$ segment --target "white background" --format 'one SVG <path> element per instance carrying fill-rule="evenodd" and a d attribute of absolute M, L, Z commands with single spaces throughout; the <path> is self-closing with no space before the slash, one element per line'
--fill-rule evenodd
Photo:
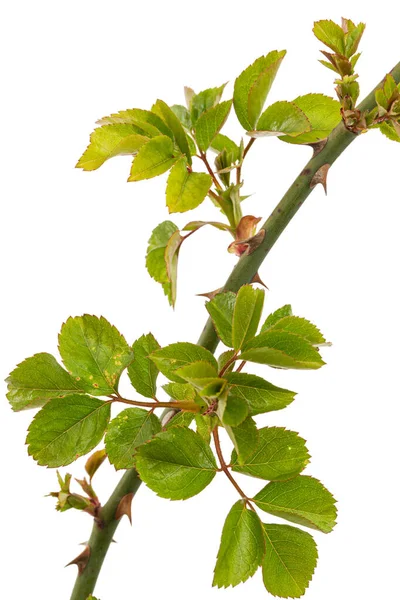
<path fill-rule="evenodd" d="M 90 313 L 107 317 L 132 341 L 150 329 L 162 344 L 197 339 L 205 319 L 204 300 L 194 295 L 222 286 L 235 261 L 225 250 L 230 237 L 206 227 L 185 243 L 180 260 L 177 310 L 172 313 L 158 285 L 149 278 L 143 264 L 146 242 L 153 227 L 168 217 L 164 199 L 165 175 L 148 182 L 126 184 L 130 158 L 113 159 L 97 172 L 83 173 L 73 167 L 86 145 L 95 120 L 117 110 L 133 107 L 149 108 L 157 96 L 169 103 L 183 103 L 183 84 L 199 90 L 232 80 L 257 57 L 275 48 L 289 50 L 270 95 L 270 102 L 313 91 L 333 94 L 332 73 L 317 63 L 322 45 L 310 33 L 314 19 L 346 17 L 368 22 L 358 69 L 364 96 L 398 60 L 399 8 L 340 0 L 324 8 L 321 2 L 296 3 L 189 1 L 150 2 L 38 1 L 7 2 L 1 16 L 2 93 L 1 98 L 1 166 L 3 290 L 1 373 L 5 376 L 21 360 L 39 351 L 57 354 L 57 332 L 67 316 Z M 397 598 L 398 590 L 398 537 L 399 391 L 398 376 L 400 331 L 398 273 L 400 211 L 398 185 L 400 147 L 375 131 L 358 139 L 330 170 L 327 199 L 318 187 L 271 252 L 260 273 L 268 286 L 266 312 L 291 301 L 295 313 L 315 321 L 334 345 L 323 351 L 327 366 L 317 372 L 270 372 L 261 366 L 253 371 L 300 393 L 287 410 L 259 418 L 259 423 L 285 425 L 306 437 L 313 459 L 306 471 L 323 480 L 339 500 L 339 524 L 332 535 L 315 534 L 320 550 L 319 566 L 306 597 L 310 600 Z M 221 474 L 205 492 L 186 502 L 168 502 L 143 487 L 133 502 L 133 528 L 123 521 L 100 577 L 96 595 L 105 600 L 163 596 L 178 599 L 267 597 L 259 573 L 246 584 L 224 591 L 210 588 L 222 524 L 237 494 Z M 0 406 L 2 459 L 1 530 L 4 571 L 0 582 L 1 596 L 10 600 L 68 600 L 75 576 L 75 567 L 63 568 L 81 549 L 91 527 L 89 516 L 75 513 L 57 514 L 52 500 L 43 496 L 56 487 L 55 471 L 37 467 L 24 448 L 25 431 L 34 413 L 13 414 L 4 398 Z M 246 213 L 266 217 L 310 155 L 310 148 L 290 146 L 273 139 L 257 141 L 244 168 L 246 191 L 255 195 L 245 202 Z M 172 217 L 181 226 L 193 218 L 217 218 L 216 210 L 207 201 L 196 212 Z M 119 476 L 104 466 L 96 481 L 105 500 Z M 226 130 L 238 138 L 240 130 L 232 115 Z M 247 478 L 242 484 L 252 493 L 263 484 Z M 74 476 L 83 476 L 83 459 L 71 467 Z"/>

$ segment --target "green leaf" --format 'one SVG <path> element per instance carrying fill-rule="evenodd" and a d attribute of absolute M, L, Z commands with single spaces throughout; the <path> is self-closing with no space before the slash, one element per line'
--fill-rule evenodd
<path fill-rule="evenodd" d="M 192 126 L 192 124 L 190 114 L 188 110 L 185 106 L 181 105 L 172 105 L 171 109 L 177 117 L 185 129 L 191 130 Z"/>
<path fill-rule="evenodd" d="M 187 342 L 174 343 L 152 353 L 150 357 L 154 362 L 158 368 L 166 377 L 172 381 L 180 383 L 185 383 L 185 381 L 175 373 L 176 370 L 192 363 L 199 361 L 206 361 L 217 370 L 217 362 L 213 354 L 201 346 Z"/>
<path fill-rule="evenodd" d="M 202 388 L 211 380 L 213 380 L 218 377 L 217 368 L 209 362 L 203 360 L 188 364 L 176 370 L 175 374 L 182 379 L 195 387 Z"/>
<path fill-rule="evenodd" d="M 70 395 L 63 398 L 56 398 L 49 401 L 37 414 L 30 425 L 27 440 L 29 454 L 42 466 L 55 467 L 66 466 L 81 456 L 89 452 L 101 441 L 110 418 L 110 403 L 84 395 Z"/>
<path fill-rule="evenodd" d="M 183 411 L 179 411 L 163 426 L 166 431 L 172 427 L 180 426 L 181 427 L 189 427 L 193 420 L 195 416 L 195 414 L 191 412 Z M 178 383 L 174 385 L 179 385 Z"/>
<path fill-rule="evenodd" d="M 134 467 L 134 462 L 133 455 L 136 448 L 146 442 L 161 431 L 161 424 L 158 418 L 149 411 L 134 407 L 136 408 L 128 408 L 119 413 L 117 417 L 110 422 L 105 439 L 106 446 L 106 450 L 110 463 L 114 465 L 116 469 L 129 469 Z"/>
<path fill-rule="evenodd" d="M 154 137 L 161 134 L 169 137 L 173 140 L 173 135 L 171 131 L 160 117 L 151 111 L 140 109 L 127 109 L 103 118 L 97 121 L 98 125 L 117 124 L 130 124 L 135 126 L 142 135 L 147 135 L 150 137 Z"/>
<path fill-rule="evenodd" d="M 195 414 L 196 429 L 198 434 L 209 444 L 211 439 L 211 435 L 213 430 L 218 424 L 218 417 L 215 415 L 210 416 L 210 415 Z"/>
<path fill-rule="evenodd" d="M 291 305 L 287 304 L 280 308 L 275 311 L 269 315 L 264 323 L 261 328 L 261 333 L 273 327 L 276 323 L 278 321 L 284 317 L 292 316 L 292 309 Z"/>
<path fill-rule="evenodd" d="M 156 382 L 159 371 L 153 362 L 149 358 L 149 354 L 161 347 L 151 333 L 150 333 L 141 337 L 135 341 L 132 347 L 133 355 L 133 359 L 128 368 L 128 374 L 131 382 L 136 391 L 143 396 L 153 399 L 156 395 Z"/>
<path fill-rule="evenodd" d="M 259 289 L 255 289 L 250 285 L 244 285 L 239 290 L 236 298 L 236 302 L 234 307 L 232 327 L 232 340 L 234 349 L 238 350 L 244 346 L 246 342 L 250 340 L 255 336 L 261 316 L 264 300 L 264 291 Z"/>
<path fill-rule="evenodd" d="M 170 213 L 179 212 L 185 212 L 193 209 L 200 205 L 206 197 L 209 190 L 212 184 L 211 176 L 205 173 L 196 173 L 188 170 L 186 159 L 182 158 L 173 167 L 168 178 L 166 193 L 166 203 Z"/>
<path fill-rule="evenodd" d="M 199 117 L 205 112 L 210 109 L 214 107 L 220 102 L 226 83 L 219 87 L 210 88 L 193 95 L 191 99 L 190 107 L 191 109 L 191 116 L 193 124 L 195 124 Z"/>
<path fill-rule="evenodd" d="M 313 33 L 321 42 L 337 53 L 344 55 L 345 53 L 345 47 L 344 32 L 341 27 L 331 20 L 321 20 L 314 23 Z"/>
<path fill-rule="evenodd" d="M 390 122 L 385 122 L 381 124 L 379 128 L 382 133 L 388 138 L 393 141 L 400 142 L 400 134 L 397 133 L 392 123 Z"/>
<path fill-rule="evenodd" d="M 235 111 L 238 119 L 245 130 L 251 130 L 255 129 L 258 119 L 261 113 L 268 94 L 286 51 L 273 51 L 268 54 L 259 58 L 251 65 L 243 71 L 235 81 L 233 98 Z"/>
<path fill-rule="evenodd" d="M 187 401 L 191 402 L 195 400 L 196 396 L 196 392 L 194 388 L 190 384 L 184 383 L 177 383 L 171 382 L 162 386 L 164 390 L 173 400 L 180 401 Z"/>
<path fill-rule="evenodd" d="M 232 328 L 234 309 L 237 295 L 232 292 L 228 292 L 217 294 L 210 302 L 206 303 L 206 308 L 211 317 L 218 336 L 225 345 L 229 348 L 233 347 L 232 338 Z"/>
<path fill-rule="evenodd" d="M 87 148 L 77 163 L 76 167 L 88 171 L 96 170 L 107 160 L 118 155 L 133 155 L 137 153 L 143 145 L 149 141 L 149 137 L 138 133 L 139 129 L 133 125 L 122 125 L 107 125 L 95 129 L 90 136 L 90 142 Z"/>
<path fill-rule="evenodd" d="M 251 340 L 246 344 L 240 356 L 241 360 L 246 360 L 281 368 L 306 369 L 317 369 L 325 364 L 316 348 L 303 338 L 296 334 L 283 331 L 267 330 Z"/>
<path fill-rule="evenodd" d="M 291 137 L 296 136 L 311 131 L 311 123 L 302 110 L 293 103 L 285 101 L 278 101 L 268 107 L 263 113 L 259 119 L 257 125 L 257 130 L 248 132 L 251 137 L 278 136 L 285 134 Z"/>
<path fill-rule="evenodd" d="M 219 153 L 225 150 L 231 154 L 234 162 L 239 160 L 240 150 L 239 146 L 232 140 L 228 136 L 221 134 L 217 134 L 213 140 L 211 144 L 211 149 Z"/>
<path fill-rule="evenodd" d="M 314 540 L 310 534 L 292 526 L 272 525 L 264 525 L 264 529 L 266 548 L 262 566 L 263 579 L 265 587 L 270 594 L 284 598 L 299 598 L 304 594 L 312 577 L 317 563 L 318 555 L 317 548 Z"/>
<path fill-rule="evenodd" d="M 246 400 L 249 410 L 249 414 L 253 416 L 259 414 L 282 409 L 289 405 L 294 399 L 296 393 L 283 388 L 277 387 L 260 377 L 256 375 L 238 372 L 232 372 L 225 375 L 229 385 L 231 393 Z"/>
<path fill-rule="evenodd" d="M 122 335 L 103 317 L 98 317 L 90 315 L 84 315 L 80 317 L 70 318 L 63 324 L 59 337 L 59 350 L 63 361 L 66 367 L 82 386 L 93 395 L 109 395 L 117 392 L 119 379 L 122 372 L 132 360 L 132 352 Z"/>
<path fill-rule="evenodd" d="M 197 230 L 206 225 L 212 226 L 219 230 L 223 231 L 227 231 L 231 232 L 231 228 L 230 225 L 224 223 L 212 221 L 191 221 L 182 228 L 183 231 L 192 231 Z"/>
<path fill-rule="evenodd" d="M 226 122 L 232 105 L 232 100 L 221 103 L 203 113 L 198 120 L 195 127 L 195 132 L 196 140 L 201 151 L 205 151 L 208 149 L 215 137 Z"/>
<path fill-rule="evenodd" d="M 25 360 L 14 369 L 6 380 L 8 384 L 8 390 L 7 397 L 14 411 L 36 408 L 45 404 L 49 399 L 56 398 L 61 398 L 72 393 L 85 392 L 80 383 L 61 367 L 52 355 L 45 353 L 39 353 Z"/>
<path fill-rule="evenodd" d="M 361 23 L 355 27 L 345 35 L 345 56 L 349 58 L 357 52 L 358 47 L 366 26 L 364 23 Z"/>
<path fill-rule="evenodd" d="M 265 543 L 262 525 L 259 518 L 255 512 L 247 508 L 243 500 L 239 500 L 232 508 L 227 517 L 224 525 L 214 573 L 213 586 L 222 587 L 235 586 L 253 576 L 261 564 L 265 548 Z"/>
<path fill-rule="evenodd" d="M 298 144 L 308 144 L 317 142 L 327 137 L 332 131 L 341 121 L 340 104 L 339 102 L 329 97 L 322 94 L 309 94 L 296 98 L 293 102 L 305 115 L 310 122 L 311 128 L 309 132 L 301 134 L 295 137 L 287 136 L 279 137 L 283 141 Z"/>
<path fill-rule="evenodd" d="M 320 331 L 316 326 L 306 319 L 294 316 L 288 316 L 282 318 L 275 323 L 269 330 L 277 330 L 284 331 L 299 335 L 313 345 L 322 345 L 327 343 Z"/>
<path fill-rule="evenodd" d="M 256 450 L 259 439 L 259 433 L 255 422 L 251 417 L 247 417 L 244 421 L 234 428 L 230 427 L 226 427 L 227 432 L 235 448 L 239 465 L 241 465 L 253 455 Z"/>
<path fill-rule="evenodd" d="M 163 290 L 167 293 L 170 304 L 174 307 L 176 302 L 177 292 L 177 279 L 178 259 L 180 248 L 184 238 L 181 235 L 179 231 L 175 231 L 169 239 L 165 249 L 164 257 L 168 281 L 168 288 Z"/>
<path fill-rule="evenodd" d="M 328 533 L 332 531 L 336 523 L 337 512 L 335 499 L 329 491 L 318 480 L 308 476 L 302 475 L 288 481 L 270 482 L 254 497 L 254 501 L 258 507 L 266 512 L 289 521 Z"/>
<path fill-rule="evenodd" d="M 224 426 L 235 427 L 240 425 L 245 420 L 248 415 L 248 407 L 246 402 L 243 398 L 229 394 L 227 398 L 221 398 L 218 403 L 217 413 L 221 420 Z"/>
<path fill-rule="evenodd" d="M 211 482 L 215 475 L 217 467 L 213 453 L 201 436 L 189 429 L 180 427 L 173 427 L 169 430 L 159 434 L 146 444 L 138 448 L 136 456 L 136 467 L 142 480 L 147 484 L 149 488 L 156 492 L 159 496 L 173 500 L 186 499 L 199 493 Z"/>
<path fill-rule="evenodd" d="M 138 181 L 148 179 L 162 174 L 170 169 L 180 157 L 174 155 L 173 143 L 169 137 L 160 135 L 151 139 L 144 145 L 141 148 L 133 162 L 130 175 L 127 181 Z"/>
<path fill-rule="evenodd" d="M 297 433 L 278 427 L 266 427 L 259 430 L 259 440 L 255 453 L 241 465 L 238 464 L 236 450 L 233 451 L 231 462 L 233 466 L 233 470 L 242 473 L 255 477 L 268 480 L 286 480 L 294 477 L 304 470 L 309 461 L 310 456 L 305 445 L 305 440 L 300 437 Z"/>
<path fill-rule="evenodd" d="M 190 150 L 187 137 L 179 119 L 171 108 L 162 100 L 157 100 L 151 110 L 161 118 L 172 132 L 176 142 L 182 153 L 186 155 L 189 164 L 192 163 Z"/>
<path fill-rule="evenodd" d="M 150 238 L 147 250 L 146 262 L 146 266 L 150 276 L 163 285 L 164 292 L 167 296 L 171 303 L 171 285 L 169 280 L 165 258 L 166 247 L 172 236 L 175 232 L 179 232 L 178 227 L 170 221 L 164 221 L 154 229 Z"/>

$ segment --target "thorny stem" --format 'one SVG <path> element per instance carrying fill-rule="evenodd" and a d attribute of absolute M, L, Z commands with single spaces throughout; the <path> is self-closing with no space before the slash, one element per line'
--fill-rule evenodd
<path fill-rule="evenodd" d="M 225 474 L 237 491 L 242 498 L 251 509 L 254 510 L 254 508 L 250 502 L 249 498 L 246 495 L 242 490 L 239 485 L 233 477 L 224 459 L 220 443 L 218 429 L 217 425 L 212 432 L 216 451 L 221 467 L 221 469 Z"/>
<path fill-rule="evenodd" d="M 248 256 L 243 256 L 236 265 L 226 283 L 224 289 L 236 291 L 243 285 L 251 282 L 259 267 L 291 220 L 312 190 L 310 186 L 312 178 L 319 168 L 325 164 L 332 164 L 340 155 L 358 136 L 350 132 L 340 123 L 330 135 L 324 148 L 314 157 L 310 160 L 283 197 L 263 226 L 266 232 L 264 241 L 254 253 Z M 88 595 L 93 592 L 104 559 L 111 542 L 118 523 L 115 519 L 115 514 L 120 501 L 127 493 L 135 493 L 141 483 L 135 470 L 131 469 L 125 473 L 102 510 L 101 515 L 103 526 L 101 530 L 95 522 L 88 544 L 91 549 L 91 554 L 87 565 L 82 574 L 78 575 L 72 595 L 70 600 L 87 600 Z M 210 318 L 206 324 L 197 343 L 214 353 L 218 345 L 218 339 Z M 375 107 L 375 88 L 358 107 L 359 110 L 370 110 Z M 390 71 L 396 82 L 400 83 L 400 62 Z M 377 87 L 381 87 L 381 81 Z"/>

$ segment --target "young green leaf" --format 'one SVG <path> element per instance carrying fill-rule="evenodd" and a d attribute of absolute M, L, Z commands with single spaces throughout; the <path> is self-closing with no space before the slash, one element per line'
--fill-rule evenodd
<path fill-rule="evenodd" d="M 191 363 L 179 368 L 175 372 L 175 374 L 190 384 L 198 388 L 202 388 L 211 380 L 213 380 L 218 377 L 217 368 L 209 362 L 202 360 Z"/>
<path fill-rule="evenodd" d="M 245 420 L 248 415 L 248 406 L 245 400 L 241 397 L 229 394 L 226 400 L 225 407 L 221 415 L 221 419 L 223 424 L 232 427 L 237 427 Z"/>
<path fill-rule="evenodd" d="M 394 127 L 392 122 L 385 122 L 380 125 L 379 129 L 386 137 L 392 141 L 400 142 L 400 131 L 398 134 Z"/>
<path fill-rule="evenodd" d="M 217 370 L 217 362 L 212 353 L 201 346 L 187 342 L 174 343 L 152 353 L 150 357 L 151 359 L 165 376 L 172 381 L 180 383 L 187 383 L 175 373 L 176 370 L 192 363 L 199 361 L 204 361 L 208 363 Z"/>
<path fill-rule="evenodd" d="M 52 355 L 45 353 L 38 353 L 19 364 L 11 373 L 7 379 L 8 387 L 7 397 L 14 411 L 36 408 L 42 406 L 50 399 L 65 396 L 72 393 L 84 393 L 84 390 L 80 383 L 61 367 Z"/>
<path fill-rule="evenodd" d="M 173 500 L 185 499 L 200 493 L 214 478 L 217 468 L 214 456 L 210 448 L 205 442 L 200 435 L 189 429 L 181 427 L 174 427 L 159 434 L 146 444 L 139 447 L 136 456 L 136 467 L 142 480 L 147 484 L 149 488 L 156 492 L 159 496 Z"/>
<path fill-rule="evenodd" d="M 201 151 L 205 151 L 208 149 L 215 137 L 226 122 L 232 105 L 232 100 L 221 103 L 203 113 L 198 120 L 195 126 L 195 132 L 196 140 Z"/>
<path fill-rule="evenodd" d="M 292 526 L 282 525 L 264 524 L 264 530 L 266 549 L 262 565 L 263 581 L 268 592 L 274 596 L 278 596 L 282 598 L 299 598 L 304 594 L 312 577 L 317 563 L 318 555 L 317 548 L 314 540 L 310 534 Z"/>
<path fill-rule="evenodd" d="M 161 431 L 161 424 L 158 418 L 153 414 L 146 410 L 134 407 L 135 408 L 128 408 L 119 413 L 117 417 L 110 422 L 105 439 L 106 446 L 106 450 L 110 463 L 114 465 L 116 469 L 129 469 L 134 467 L 134 462 L 133 455 L 136 448 L 146 442 Z"/>
<path fill-rule="evenodd" d="M 184 238 L 181 235 L 179 231 L 175 231 L 168 241 L 165 250 L 164 257 L 168 280 L 168 297 L 170 304 L 174 307 L 176 302 L 177 292 L 177 281 L 178 259 L 180 248 Z"/>
<path fill-rule="evenodd" d="M 166 430 L 171 429 L 169 428 L 179 426 L 182 427 L 189 427 L 195 417 L 195 413 L 184 411 L 179 411 L 164 425 L 163 429 Z M 175 384 L 178 385 L 180 384 Z"/>
<path fill-rule="evenodd" d="M 206 197 L 209 190 L 212 184 L 211 176 L 205 173 L 196 173 L 188 170 L 186 158 L 182 158 L 173 167 L 168 178 L 166 193 L 166 203 L 170 213 L 177 212 L 185 212 L 193 209 L 200 205 Z"/>
<path fill-rule="evenodd" d="M 337 512 L 335 499 L 329 491 L 315 478 L 308 476 L 300 475 L 291 480 L 268 483 L 253 499 L 258 507 L 266 512 L 289 521 L 328 533 L 332 531 L 336 523 Z"/>
<path fill-rule="evenodd" d="M 220 102 L 226 83 L 219 87 L 210 88 L 193 95 L 190 102 L 191 116 L 193 124 L 195 124 L 199 117 L 205 112 L 210 109 L 214 107 Z"/>
<path fill-rule="evenodd" d="M 162 174 L 169 170 L 175 163 L 179 159 L 179 155 L 175 157 L 173 143 L 168 136 L 161 135 L 151 139 L 145 144 L 141 148 L 133 162 L 130 174 L 128 181 L 138 181 L 151 178 Z"/>
<path fill-rule="evenodd" d="M 231 393 L 244 399 L 247 403 L 249 410 L 251 416 L 277 410 L 281 410 L 293 402 L 296 393 L 283 388 L 277 387 L 260 377 L 256 375 L 238 372 L 231 372 L 224 375 L 228 382 Z"/>
<path fill-rule="evenodd" d="M 139 129 L 133 125 L 122 125 L 107 125 L 95 129 L 90 136 L 90 143 L 76 165 L 77 168 L 81 168 L 85 171 L 92 171 L 98 169 L 107 160 L 118 155 L 135 155 L 143 145 L 147 143 L 150 139 L 144 133 L 138 134 Z"/>
<path fill-rule="evenodd" d="M 217 294 L 210 302 L 206 303 L 206 308 L 210 315 L 218 336 L 225 345 L 229 348 L 233 347 L 232 338 L 232 326 L 234 310 L 237 295 L 232 292 L 223 293 Z"/>
<path fill-rule="evenodd" d="M 269 315 L 264 323 L 261 328 L 261 333 L 267 330 L 272 328 L 276 323 L 278 321 L 284 317 L 292 316 L 292 307 L 288 304 L 278 309 Z"/>
<path fill-rule="evenodd" d="M 236 114 L 239 121 L 245 130 L 251 130 L 255 129 L 259 117 L 261 113 L 268 94 L 286 51 L 272 51 L 268 55 L 260 57 L 251 65 L 243 71 L 235 81 L 233 101 Z"/>
<path fill-rule="evenodd" d="M 240 500 L 231 508 L 224 525 L 214 573 L 213 586 L 222 587 L 235 586 L 253 576 L 261 564 L 265 549 L 265 543 L 262 524 L 257 514 L 247 508 L 244 500 Z"/>
<path fill-rule="evenodd" d="M 29 454 L 42 466 L 55 467 L 66 466 L 81 456 L 89 452 L 101 441 L 110 418 L 110 403 L 84 395 L 70 395 L 63 398 L 56 398 L 49 401 L 35 416 L 28 430 L 27 442 Z"/>
<path fill-rule="evenodd" d="M 187 136 L 178 117 L 177 117 L 172 109 L 162 100 L 158 100 L 151 109 L 153 113 L 157 114 L 166 124 L 173 134 L 177 145 L 182 153 L 186 155 L 189 164 L 192 163 L 190 150 Z"/>
<path fill-rule="evenodd" d="M 156 382 L 159 371 L 153 362 L 149 358 L 149 354 L 161 347 L 151 333 L 150 333 L 141 337 L 135 341 L 132 347 L 133 355 L 133 359 L 128 368 L 128 374 L 131 382 L 136 391 L 143 396 L 153 399 L 156 395 Z"/>
<path fill-rule="evenodd" d="M 235 427 L 225 427 L 230 438 L 235 448 L 239 465 L 243 465 L 254 453 L 256 451 L 259 439 L 259 433 L 255 422 L 251 417 L 247 417 L 242 423 Z"/>
<path fill-rule="evenodd" d="M 85 315 L 81 317 L 69 318 L 63 325 L 59 337 L 59 350 L 64 364 L 85 389 L 93 395 L 109 395 L 117 392 L 119 379 L 122 372 L 132 360 L 132 352 L 122 335 L 103 317 L 98 317 L 90 315 Z"/>
<path fill-rule="evenodd" d="M 114 124 L 131 124 L 138 128 L 138 133 L 145 134 L 150 137 L 154 137 L 161 134 L 170 137 L 173 141 L 174 137 L 173 134 L 163 120 L 157 115 L 151 111 L 140 109 L 127 109 L 103 118 L 97 121 L 97 124 L 101 125 Z"/>
<path fill-rule="evenodd" d="M 195 414 L 196 429 L 197 433 L 209 444 L 211 439 L 211 435 L 213 430 L 218 424 L 218 417 L 215 415 L 210 416 L 210 415 Z"/>
<path fill-rule="evenodd" d="M 181 105 L 172 105 L 171 109 L 177 117 L 184 128 L 190 131 L 192 127 L 192 123 L 190 114 L 188 110 L 185 106 Z"/>
<path fill-rule="evenodd" d="M 306 369 L 317 369 L 325 364 L 316 348 L 303 338 L 296 334 L 283 331 L 271 330 L 267 330 L 251 340 L 246 344 L 240 356 L 241 359 L 281 368 Z"/>
<path fill-rule="evenodd" d="M 363 22 L 355 26 L 352 27 L 345 36 L 345 56 L 349 58 L 354 55 L 357 51 L 360 42 L 366 26 Z"/>
<path fill-rule="evenodd" d="M 233 470 L 242 473 L 255 477 L 272 481 L 275 480 L 285 480 L 290 479 L 302 472 L 308 463 L 310 458 L 304 441 L 297 433 L 278 427 L 266 427 L 259 430 L 259 439 L 257 447 L 254 454 L 242 464 L 238 464 L 236 450 L 233 451 L 231 462 L 233 466 Z"/>
<path fill-rule="evenodd" d="M 171 303 L 171 285 L 169 280 L 165 258 L 166 247 L 172 236 L 175 232 L 179 232 L 178 227 L 170 221 L 164 221 L 154 229 L 150 238 L 147 250 L 146 262 L 146 266 L 150 276 L 156 280 L 157 282 L 162 284 L 164 292 Z"/>
<path fill-rule="evenodd" d="M 280 136 L 285 134 L 291 137 L 296 136 L 311 131 L 311 124 L 304 112 L 293 103 L 285 101 L 278 101 L 268 107 L 263 113 L 259 119 L 257 125 L 257 130 L 247 132 L 251 137 Z"/>
<path fill-rule="evenodd" d="M 198 229 L 206 225 L 209 225 L 214 227 L 222 231 L 227 231 L 231 232 L 231 228 L 230 225 L 224 223 L 213 221 L 191 221 L 182 228 L 183 231 L 193 231 Z"/>
<path fill-rule="evenodd" d="M 224 375 L 226 378 L 226 374 L 232 371 L 235 365 L 234 361 L 230 363 L 226 368 L 226 366 L 229 361 L 235 357 L 236 351 L 232 349 L 224 352 L 218 357 L 218 369 L 219 373 L 224 367 Z"/>
<path fill-rule="evenodd" d="M 269 330 L 278 330 L 296 334 L 307 340 L 311 345 L 322 345 L 327 343 L 324 337 L 316 326 L 306 319 L 294 316 L 286 316 L 278 320 L 274 325 L 269 328 Z"/>
<path fill-rule="evenodd" d="M 339 102 L 329 97 L 322 94 L 309 94 L 296 98 L 293 102 L 306 116 L 309 121 L 312 129 L 307 133 L 303 133 L 295 137 L 289 136 L 283 136 L 279 138 L 283 141 L 298 144 L 306 144 L 315 143 L 327 137 L 331 132 L 341 121 L 340 104 Z"/>
<path fill-rule="evenodd" d="M 246 342 L 250 340 L 255 336 L 261 316 L 264 300 L 264 291 L 259 289 L 255 289 L 250 285 L 244 285 L 239 290 L 237 295 L 233 313 L 232 332 L 232 341 L 234 349 L 238 350 L 244 346 Z"/>
<path fill-rule="evenodd" d="M 342 28 L 331 20 L 321 20 L 314 23 L 313 33 L 320 41 L 336 53 L 344 55 L 345 53 L 345 47 L 344 32 Z"/>
<path fill-rule="evenodd" d="M 221 134 L 217 134 L 213 140 L 211 144 L 211 149 L 219 153 L 225 150 L 231 154 L 234 162 L 239 160 L 240 150 L 239 146 L 232 140 L 228 136 Z"/>
<path fill-rule="evenodd" d="M 162 386 L 164 390 L 173 400 L 180 401 L 187 401 L 191 402 L 195 400 L 196 396 L 196 392 L 192 385 L 185 383 L 177 383 L 171 382 Z"/>

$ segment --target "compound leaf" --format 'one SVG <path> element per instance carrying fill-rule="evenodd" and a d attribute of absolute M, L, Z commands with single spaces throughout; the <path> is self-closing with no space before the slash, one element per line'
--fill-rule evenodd
<path fill-rule="evenodd" d="M 293 102 L 306 116 L 309 121 L 312 129 L 307 133 L 303 133 L 295 137 L 287 136 L 280 137 L 280 139 L 286 142 L 298 144 L 308 144 L 317 142 L 327 137 L 338 124 L 341 120 L 340 103 L 332 98 L 321 94 L 309 94 L 296 98 Z"/>
<path fill-rule="evenodd" d="M 294 477 L 304 470 L 309 461 L 309 455 L 304 441 L 297 433 L 278 427 L 266 427 L 259 430 L 259 440 L 255 452 L 242 465 L 238 464 L 237 455 L 236 450 L 233 451 L 231 462 L 233 466 L 233 470 L 242 473 L 255 477 L 272 481 L 275 480 L 287 480 Z"/>
<path fill-rule="evenodd" d="M 133 359 L 128 368 L 128 374 L 131 382 L 136 391 L 143 396 L 150 398 L 156 397 L 156 381 L 159 372 L 153 361 L 149 360 L 149 355 L 154 351 L 160 348 L 160 346 L 152 334 L 150 333 L 141 337 L 135 341 L 132 347 Z"/>
<path fill-rule="evenodd" d="M 89 452 L 101 441 L 110 418 L 110 403 L 85 395 L 70 395 L 63 398 L 56 398 L 49 401 L 35 416 L 28 430 L 27 442 L 29 454 L 42 466 L 55 467 L 66 466 L 81 456 Z"/>
<path fill-rule="evenodd" d="M 336 523 L 337 512 L 335 499 L 329 491 L 314 477 L 300 475 L 291 480 L 285 481 L 270 482 L 254 497 L 254 501 L 258 507 L 266 512 L 289 521 L 328 533 L 332 531 Z"/>
<path fill-rule="evenodd" d="M 85 389 L 93 395 L 109 395 L 117 392 L 119 378 L 122 372 L 132 360 L 132 352 L 124 338 L 104 317 L 98 317 L 90 315 L 85 315 L 81 317 L 69 318 L 63 325 L 59 337 L 59 350 L 64 364 Z"/>
<path fill-rule="evenodd" d="M 177 212 L 184 212 L 194 209 L 202 203 L 206 196 L 212 184 L 211 176 L 205 173 L 196 173 L 187 169 L 187 162 L 185 158 L 181 158 L 173 167 L 168 178 L 166 193 L 166 203 L 170 213 Z"/>
<path fill-rule="evenodd" d="M 181 427 L 173 427 L 155 436 L 149 443 L 139 447 L 136 456 L 136 467 L 142 480 L 147 484 L 149 488 L 156 492 L 159 496 L 173 500 L 185 499 L 200 493 L 214 478 L 217 468 L 214 456 L 210 448 L 199 434 L 187 428 Z"/>
<path fill-rule="evenodd" d="M 151 110 L 160 117 L 166 124 L 173 134 L 177 145 L 183 154 L 185 154 L 190 165 L 192 163 L 191 154 L 187 136 L 179 119 L 171 108 L 162 100 L 157 100 Z"/>
<path fill-rule="evenodd" d="M 161 431 L 161 424 L 158 418 L 150 412 L 139 408 L 134 407 L 125 409 L 115 418 L 110 422 L 105 439 L 106 447 L 106 451 L 109 459 L 116 469 L 129 469 L 134 467 L 134 461 L 133 456 L 135 448 L 145 443 L 155 435 Z"/>
<path fill-rule="evenodd" d="M 321 42 L 337 53 L 344 55 L 345 53 L 345 47 L 344 32 L 342 28 L 331 20 L 321 20 L 314 23 L 313 33 Z"/>
<path fill-rule="evenodd" d="M 50 399 L 63 397 L 69 394 L 85 392 L 77 380 L 74 378 L 58 364 L 57 360 L 51 355 L 47 353 L 38 353 L 19 364 L 11 373 L 7 379 L 8 387 L 7 397 L 14 411 L 36 408 L 43 405 Z"/>
<path fill-rule="evenodd" d="M 175 163 L 180 156 L 175 156 L 173 143 L 169 136 L 160 135 L 151 139 L 145 144 L 141 148 L 134 159 L 128 181 L 138 181 L 151 178 L 162 174 L 170 169 Z"/>
<path fill-rule="evenodd" d="M 314 540 L 310 534 L 292 526 L 267 524 L 263 526 L 264 530 L 266 549 L 262 567 L 264 585 L 270 594 L 284 598 L 299 598 L 304 594 L 312 577 L 317 563 L 318 555 L 317 548 Z"/>
<path fill-rule="evenodd" d="M 213 586 L 222 587 L 235 586 L 253 576 L 256 571 L 261 564 L 265 549 L 265 543 L 262 524 L 256 513 L 248 508 L 243 500 L 239 500 L 229 512 L 224 525 L 214 573 Z"/>

